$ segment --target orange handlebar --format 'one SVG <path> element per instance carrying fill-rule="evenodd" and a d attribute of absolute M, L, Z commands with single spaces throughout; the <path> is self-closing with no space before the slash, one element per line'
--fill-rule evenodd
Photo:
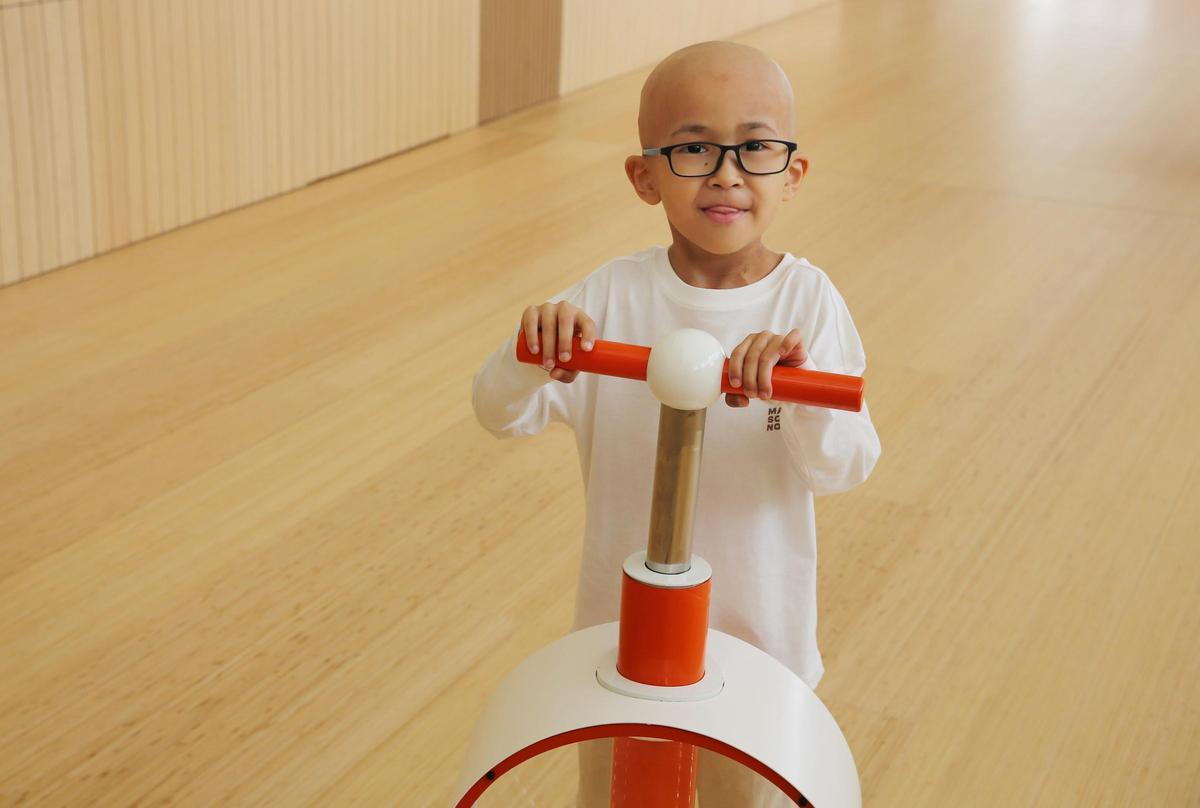
<path fill-rule="evenodd" d="M 776 365 L 772 374 L 772 400 L 852 411 L 861 411 L 865 381 L 859 377 Z M 596 339 L 592 351 L 582 351 L 580 336 L 573 339 L 571 359 L 565 362 L 555 359 L 556 367 L 644 381 L 651 348 Z M 516 352 L 519 362 L 541 365 L 541 355 L 530 353 L 523 332 L 518 336 Z M 727 359 L 722 374 L 722 392 L 740 394 L 742 390 L 729 384 Z"/>

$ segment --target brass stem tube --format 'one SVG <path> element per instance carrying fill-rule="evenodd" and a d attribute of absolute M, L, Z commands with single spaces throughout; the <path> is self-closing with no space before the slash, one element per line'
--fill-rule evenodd
<path fill-rule="evenodd" d="M 691 547 L 695 508 L 699 479 L 706 410 L 684 411 L 661 405 L 646 566 L 656 572 L 670 574 L 686 572 L 691 568 Z"/>

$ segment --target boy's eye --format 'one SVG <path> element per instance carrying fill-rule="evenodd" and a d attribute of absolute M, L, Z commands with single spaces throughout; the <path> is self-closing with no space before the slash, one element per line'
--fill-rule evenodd
<path fill-rule="evenodd" d="M 683 151 L 688 154 L 705 154 L 708 150 L 708 146 L 701 143 L 694 143 L 692 144 L 688 144 L 684 146 Z"/>
<path fill-rule="evenodd" d="M 741 146 L 744 151 L 759 151 L 766 148 L 766 144 L 760 141 L 748 141 Z"/>

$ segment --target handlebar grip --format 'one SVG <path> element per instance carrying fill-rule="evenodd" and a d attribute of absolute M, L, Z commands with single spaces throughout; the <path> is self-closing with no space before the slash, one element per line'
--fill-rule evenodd
<path fill-rule="evenodd" d="M 864 380 L 860 377 L 775 365 L 772 375 L 772 400 L 851 411 L 861 411 L 864 392 Z M 645 381 L 651 348 L 596 339 L 591 351 L 582 350 L 580 336 L 573 339 L 571 359 L 565 362 L 555 359 L 556 367 L 642 381 Z M 529 351 L 523 331 L 516 341 L 517 358 L 521 363 L 541 365 L 542 357 Z M 727 359 L 722 372 L 722 393 L 742 394 L 741 388 L 734 388 L 729 383 Z"/>

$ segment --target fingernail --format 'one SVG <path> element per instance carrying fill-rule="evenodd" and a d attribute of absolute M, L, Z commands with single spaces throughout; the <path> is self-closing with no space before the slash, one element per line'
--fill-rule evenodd
<path fill-rule="evenodd" d="M 570 359 L 570 352 L 561 352 L 559 355 L 559 359 L 562 361 L 566 361 Z"/>
<path fill-rule="evenodd" d="M 546 370 L 550 370 L 554 368 L 554 362 L 552 359 L 548 359 L 543 362 L 543 366 Z"/>
<path fill-rule="evenodd" d="M 741 386 L 741 380 L 737 378 L 731 378 L 730 382 L 732 387 L 736 388 Z"/>
<path fill-rule="evenodd" d="M 591 350 L 594 344 L 590 341 L 583 341 L 582 346 L 584 350 Z"/>
<path fill-rule="evenodd" d="M 532 353 L 536 354 L 537 353 L 539 352 L 539 346 L 537 343 L 533 343 L 530 349 Z"/>

